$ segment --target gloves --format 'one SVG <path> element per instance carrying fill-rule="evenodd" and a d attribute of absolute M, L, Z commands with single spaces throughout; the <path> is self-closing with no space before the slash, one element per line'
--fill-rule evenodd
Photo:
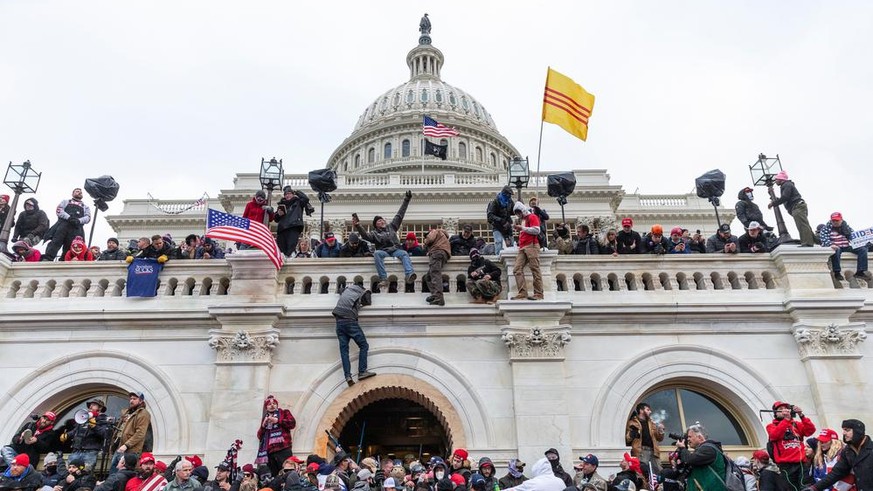
<path fill-rule="evenodd" d="M 412 194 L 411 190 L 407 190 L 405 194 L 405 198 L 403 198 L 407 201 L 411 200 Z"/>
<path fill-rule="evenodd" d="M 265 204 L 262 208 L 266 213 L 271 214 L 274 212 L 273 208 L 270 206 L 266 206 Z"/>
<path fill-rule="evenodd" d="M 161 264 L 165 263 L 168 259 L 167 255 L 162 255 L 157 258 L 157 262 Z"/>
<path fill-rule="evenodd" d="M 384 475 L 384 471 L 380 468 L 379 470 L 378 468 L 374 474 L 374 481 L 378 484 L 383 482 L 385 478 Z"/>
<path fill-rule="evenodd" d="M 77 226 L 80 224 L 80 223 L 79 219 L 71 216 L 66 220 L 71 224 Z"/>
<path fill-rule="evenodd" d="M 126 263 L 128 264 L 132 263 L 134 258 L 132 255 L 128 255 L 125 259 Z"/>

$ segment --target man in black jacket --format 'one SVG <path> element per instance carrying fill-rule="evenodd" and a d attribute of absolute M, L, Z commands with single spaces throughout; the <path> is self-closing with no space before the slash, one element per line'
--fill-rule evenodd
<path fill-rule="evenodd" d="M 138 460 L 135 454 L 127 453 L 119 460 L 118 467 L 118 471 L 109 475 L 106 480 L 98 484 L 94 491 L 124 491 L 128 480 L 136 476 L 135 468 Z"/>
<path fill-rule="evenodd" d="M 371 304 L 371 292 L 355 284 L 347 286 L 343 291 L 332 314 L 336 319 L 336 334 L 339 341 L 339 349 L 345 379 L 348 385 L 352 386 L 355 382 L 352 376 L 349 355 L 349 341 L 353 340 L 359 348 L 358 375 L 359 381 L 377 375 L 367 370 L 367 355 L 369 346 L 365 336 L 358 322 L 358 313 L 361 308 Z"/>
<path fill-rule="evenodd" d="M 873 449 L 873 443 L 865 433 L 865 424 L 857 419 L 849 419 L 842 422 L 843 440 L 846 445 L 842 451 L 837 462 L 829 473 L 821 480 L 805 489 L 815 491 L 827 490 L 836 483 L 850 474 L 854 474 L 855 482 L 855 488 L 860 491 L 867 491 L 873 489 Z"/>
<path fill-rule="evenodd" d="M 470 256 L 471 263 L 468 269 L 468 279 L 466 283 L 466 289 L 473 298 L 473 303 L 494 303 L 502 290 L 500 279 L 501 273 L 501 269 L 481 255 L 478 249 L 471 249 Z"/>
<path fill-rule="evenodd" d="M 759 207 L 753 201 L 753 188 L 747 187 L 739 191 L 738 196 L 738 200 L 735 206 L 736 216 L 746 229 L 751 222 L 758 222 L 765 230 L 772 231 L 773 228 L 766 225 L 763 218 L 763 215 Z"/>
<path fill-rule="evenodd" d="M 42 477 L 33 467 L 27 454 L 19 454 L 14 458 L 10 464 L 9 469 L 0 476 L 0 490 L 36 491 L 43 486 Z"/>
<path fill-rule="evenodd" d="M 633 230 L 633 221 L 631 217 L 626 217 L 621 220 L 622 228 L 617 234 L 618 250 L 619 255 L 630 254 L 639 254 L 645 251 L 645 244 L 639 233 Z"/>
<path fill-rule="evenodd" d="M 599 254 L 599 247 L 595 238 L 590 233 L 590 229 L 587 225 L 581 224 L 577 226 L 577 232 L 572 241 L 573 246 L 571 254 L 578 255 L 595 255 Z"/>
<path fill-rule="evenodd" d="M 61 435 L 61 439 L 71 444 L 72 452 L 70 456 L 70 461 L 80 459 L 95 468 L 99 451 L 104 448 L 106 441 L 112 431 L 112 427 L 107 418 L 105 404 L 97 398 L 87 402 L 89 420 L 74 426 Z"/>
<path fill-rule="evenodd" d="M 283 190 L 284 196 L 278 203 L 274 217 L 274 221 L 278 223 L 276 240 L 279 248 L 285 256 L 293 256 L 297 247 L 299 237 L 304 228 L 303 214 L 310 216 L 314 211 L 307 195 L 301 191 L 296 191 L 290 186 L 285 186 Z"/>
<path fill-rule="evenodd" d="M 785 171 L 780 171 L 775 177 L 776 184 L 780 186 L 780 197 L 772 201 L 768 204 L 768 208 L 784 204 L 786 211 L 793 217 L 799 233 L 802 247 L 812 247 L 814 244 L 814 234 L 808 220 L 808 208 L 806 203 Z"/>
<path fill-rule="evenodd" d="M 56 484 L 52 491 L 76 491 L 80 488 L 94 489 L 96 486 L 96 480 L 90 471 L 90 467 L 81 459 L 71 459 L 67 465 L 67 475 Z"/>
<path fill-rule="evenodd" d="M 368 232 L 361 225 L 355 213 L 352 218 L 352 225 L 361 237 L 374 244 L 375 250 L 373 254 L 376 270 L 380 279 L 379 292 L 385 292 L 388 286 L 387 273 L 384 266 L 384 259 L 390 256 L 400 260 L 404 268 L 406 285 L 415 282 L 416 276 L 408 253 L 401 248 L 401 244 L 397 235 L 413 193 L 407 189 L 402 203 L 393 220 L 389 223 L 382 217 L 377 215 L 373 219 L 373 228 Z"/>
<path fill-rule="evenodd" d="M 513 194 L 512 189 L 508 186 L 504 186 L 494 199 L 488 204 L 487 211 L 487 221 L 491 226 L 494 239 L 494 254 L 499 255 L 504 246 L 511 246 L 513 230 L 512 226 L 514 202 L 512 198 Z"/>
<path fill-rule="evenodd" d="M 468 256 L 471 250 L 475 248 L 476 242 L 476 238 L 473 234 L 473 227 L 468 224 L 464 224 L 461 234 L 453 235 L 449 240 L 451 247 L 451 254 L 454 256 Z"/>
<path fill-rule="evenodd" d="M 550 448 L 544 454 L 548 460 L 555 476 L 563 480 L 567 487 L 574 486 L 572 475 L 571 477 L 563 468 L 560 462 L 560 457 L 558 451 L 554 448 Z"/>
<path fill-rule="evenodd" d="M 20 240 L 27 240 L 31 246 L 38 245 L 48 230 L 49 226 L 49 221 L 45 212 L 39 209 L 38 201 L 34 198 L 28 198 L 24 203 L 24 210 L 20 213 L 15 225 L 14 233 L 12 238 L 13 242 Z"/>

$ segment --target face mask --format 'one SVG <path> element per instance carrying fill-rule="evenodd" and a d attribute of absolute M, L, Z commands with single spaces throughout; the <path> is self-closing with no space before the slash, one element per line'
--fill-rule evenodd
<path fill-rule="evenodd" d="M 436 471 L 434 475 L 437 480 L 442 480 L 445 474 L 444 471 Z"/>
<path fill-rule="evenodd" d="M 751 201 L 753 201 L 754 198 L 752 193 L 746 193 L 747 198 Z"/>

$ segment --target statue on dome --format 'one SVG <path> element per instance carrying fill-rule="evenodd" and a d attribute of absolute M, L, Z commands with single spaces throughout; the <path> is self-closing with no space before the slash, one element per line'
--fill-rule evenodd
<path fill-rule="evenodd" d="M 425 13 L 420 22 L 420 31 L 423 36 L 429 35 L 431 31 L 431 23 L 428 17 L 428 13 Z"/>

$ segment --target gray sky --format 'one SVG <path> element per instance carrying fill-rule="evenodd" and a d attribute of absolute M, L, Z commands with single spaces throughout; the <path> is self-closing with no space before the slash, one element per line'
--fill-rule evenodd
<path fill-rule="evenodd" d="M 571 77 L 597 97 L 587 142 L 580 142 L 555 125 L 546 125 L 543 138 L 542 169 L 605 168 L 627 192 L 682 193 L 692 190 L 694 178 L 715 167 L 728 174 L 725 204 L 732 207 L 738 189 L 750 183 L 748 168 L 760 152 L 777 155 L 808 202 L 813 226 L 838 209 L 855 229 L 873 226 L 873 218 L 862 204 L 871 179 L 870 152 L 873 123 L 873 68 L 867 51 L 873 44 L 873 4 L 868 2 L 646 1 L 606 2 L 460 2 L 296 2 L 152 1 L 148 2 L 4 0 L 0 3 L 0 162 L 31 160 L 44 175 L 37 197 L 48 212 L 86 178 L 110 173 L 122 186 L 108 213 L 119 214 L 124 198 L 197 198 L 205 191 L 215 199 L 220 189 L 230 189 L 235 172 L 257 172 L 261 157 L 283 157 L 289 173 L 323 168 L 329 155 L 351 131 L 361 112 L 380 94 L 408 79 L 405 54 L 417 44 L 419 19 L 425 11 L 431 15 L 433 44 L 444 52 L 443 79 L 473 94 L 493 116 L 501 132 L 535 164 L 543 87 L 547 65 Z M 95 239 L 112 235 L 101 216 Z M 765 190 L 760 189 L 756 201 L 765 204 Z"/>

